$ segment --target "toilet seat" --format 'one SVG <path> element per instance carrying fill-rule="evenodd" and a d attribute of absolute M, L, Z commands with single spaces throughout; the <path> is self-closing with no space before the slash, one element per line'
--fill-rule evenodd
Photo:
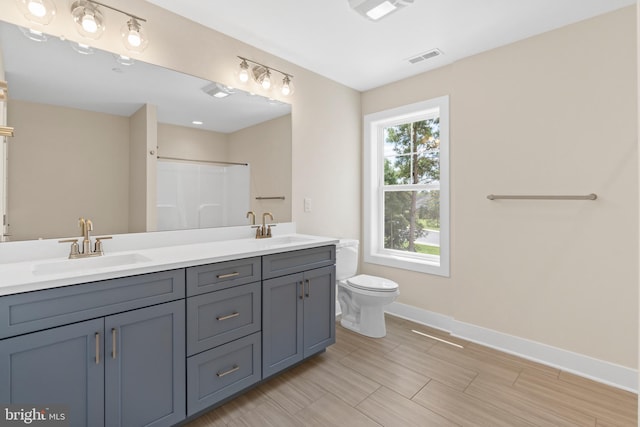
<path fill-rule="evenodd" d="M 357 275 L 346 280 L 348 286 L 365 291 L 378 292 L 396 292 L 398 289 L 398 284 L 390 280 L 375 276 L 366 275 Z"/>

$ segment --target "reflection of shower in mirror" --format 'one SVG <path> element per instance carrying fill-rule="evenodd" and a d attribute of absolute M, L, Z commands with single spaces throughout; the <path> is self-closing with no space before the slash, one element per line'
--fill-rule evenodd
<path fill-rule="evenodd" d="M 250 167 L 243 165 L 217 165 L 168 161 L 159 161 L 157 169 L 157 229 L 161 231 L 198 228 L 242 225 L 247 224 L 244 213 L 249 210 L 250 196 Z"/>

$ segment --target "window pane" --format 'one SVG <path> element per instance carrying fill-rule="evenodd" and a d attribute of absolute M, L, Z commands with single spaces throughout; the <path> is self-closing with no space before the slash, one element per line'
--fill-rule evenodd
<path fill-rule="evenodd" d="M 440 135 L 440 129 L 439 118 L 434 118 L 384 128 L 385 184 L 426 184 L 440 179 L 440 161 L 439 157 Z"/>
<path fill-rule="evenodd" d="M 384 248 L 424 254 L 440 255 L 440 195 L 438 189 L 429 191 L 385 191 L 384 196 Z"/>

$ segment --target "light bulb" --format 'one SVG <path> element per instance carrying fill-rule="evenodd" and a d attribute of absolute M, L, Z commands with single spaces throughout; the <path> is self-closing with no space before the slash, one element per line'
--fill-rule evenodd
<path fill-rule="evenodd" d="M 43 25 L 48 25 L 54 17 L 56 13 L 56 8 L 52 0 L 16 0 L 20 11 L 24 14 L 25 18 L 31 22 L 37 23 Z"/>
<path fill-rule="evenodd" d="M 283 96 L 289 96 L 292 92 L 291 81 L 288 75 L 284 75 L 286 76 L 283 79 L 283 83 L 281 88 L 281 92 Z"/>
<path fill-rule="evenodd" d="M 246 83 L 249 79 L 249 74 L 247 69 L 242 69 L 239 73 L 239 79 L 242 83 Z"/>
<path fill-rule="evenodd" d="M 44 17 L 47 13 L 47 10 L 44 4 L 39 0 L 30 0 L 28 3 L 27 7 L 30 13 L 34 15 L 36 17 L 40 18 Z"/>
<path fill-rule="evenodd" d="M 237 79 L 243 84 L 248 82 L 249 80 L 249 66 L 246 60 L 242 58 L 239 58 L 243 60 L 242 61 L 240 65 L 240 69 L 237 73 Z"/>
<path fill-rule="evenodd" d="M 105 29 L 103 15 L 96 5 L 86 0 L 77 0 L 72 5 L 72 16 L 79 34 L 85 37 L 96 40 L 100 38 Z"/>
<path fill-rule="evenodd" d="M 142 41 L 141 37 L 138 31 L 134 30 L 131 30 L 127 36 L 127 40 L 130 45 L 134 47 L 138 47 L 141 45 Z"/>
<path fill-rule="evenodd" d="M 93 14 L 88 11 L 87 11 L 83 17 L 82 18 L 81 23 L 82 27 L 87 33 L 91 33 L 92 34 L 96 33 L 98 29 L 98 25 Z"/>
<path fill-rule="evenodd" d="M 261 82 L 262 89 L 269 90 L 271 86 L 271 75 L 269 70 L 267 70 Z"/>
<path fill-rule="evenodd" d="M 138 20 L 131 16 L 131 19 L 124 24 L 121 31 L 123 42 L 126 48 L 131 51 L 138 52 L 142 52 L 148 44 L 148 40 L 144 31 Z"/>

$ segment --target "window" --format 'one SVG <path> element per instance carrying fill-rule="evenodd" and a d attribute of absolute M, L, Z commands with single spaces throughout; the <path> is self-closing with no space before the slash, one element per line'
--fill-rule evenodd
<path fill-rule="evenodd" d="M 449 139 L 448 96 L 430 100 L 368 115 L 364 118 L 365 157 L 364 164 L 364 221 L 365 227 L 364 258 L 366 262 L 445 276 L 449 276 Z"/>

